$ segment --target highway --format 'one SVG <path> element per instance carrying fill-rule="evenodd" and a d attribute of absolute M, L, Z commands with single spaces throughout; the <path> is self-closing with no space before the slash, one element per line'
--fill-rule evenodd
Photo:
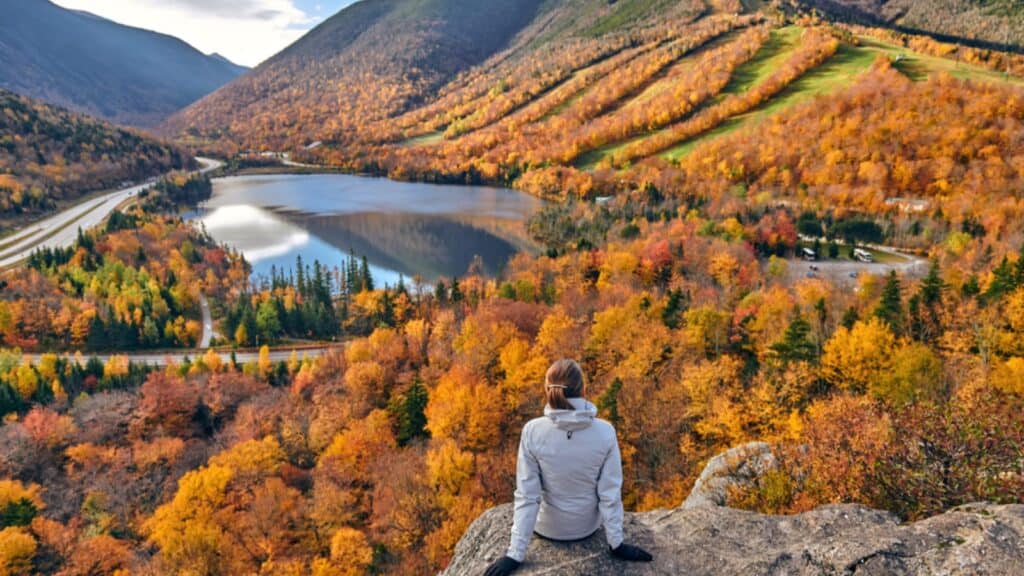
<path fill-rule="evenodd" d="M 86 230 L 100 224 L 123 202 L 137 195 L 142 191 L 153 186 L 152 181 L 106 194 L 79 204 L 27 227 L 10 236 L 0 239 L 0 268 L 7 268 L 22 262 L 34 251 L 40 248 L 63 248 L 73 245 L 77 238 L 79 228 Z M 207 173 L 219 168 L 224 164 L 216 160 L 205 158 L 196 158 L 202 166 L 198 173 Z"/>
<path fill-rule="evenodd" d="M 118 206 L 153 185 L 153 181 L 105 194 L 78 204 L 34 224 L 30 225 L 7 237 L 0 239 L 0 268 L 8 268 L 20 264 L 34 251 L 42 247 L 61 248 L 73 245 L 77 238 L 79 228 L 86 230 L 102 223 Z M 186 358 L 197 358 L 208 348 L 215 334 L 214 325 L 208 301 L 204 295 L 200 295 L 200 302 L 203 330 L 198 349 L 153 353 L 125 352 L 116 355 L 127 355 L 132 362 L 161 366 L 173 362 L 178 364 Z M 320 347 L 294 348 L 299 356 L 317 357 L 337 346 L 325 345 Z M 207 158 L 195 158 L 202 166 L 198 173 L 208 173 L 223 166 L 222 162 Z M 287 361 L 292 354 L 293 348 L 282 348 L 270 351 L 271 362 Z M 236 359 L 240 364 L 258 361 L 259 351 L 241 351 L 236 353 Z M 112 353 L 93 355 L 106 363 Z M 226 362 L 231 355 L 230 351 L 220 354 Z M 63 357 L 72 358 L 74 354 L 62 353 Z"/>

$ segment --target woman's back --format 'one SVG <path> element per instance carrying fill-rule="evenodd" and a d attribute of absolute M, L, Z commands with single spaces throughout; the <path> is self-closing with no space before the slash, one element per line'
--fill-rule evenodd
<path fill-rule="evenodd" d="M 603 470 L 617 443 L 615 432 L 610 423 L 596 418 L 596 408 L 584 399 L 569 399 L 575 410 L 558 410 L 547 408 L 543 417 L 531 421 L 523 428 L 523 447 L 536 462 L 539 469 L 542 499 L 534 531 L 546 537 L 561 540 L 572 540 L 587 537 L 601 526 L 598 487 L 604 473 L 604 483 L 621 487 L 621 478 L 617 476 L 617 470 Z"/>
<path fill-rule="evenodd" d="M 573 360 L 559 360 L 550 367 L 545 378 L 546 407 L 544 416 L 530 421 L 523 428 L 518 452 L 514 515 L 510 545 L 506 554 L 489 566 L 485 576 L 507 576 L 521 565 L 533 533 L 555 540 L 577 540 L 593 535 L 602 525 L 613 556 L 625 560 L 650 561 L 651 555 L 639 548 L 623 543 L 623 510 L 621 498 L 622 479 L 621 460 L 616 434 L 610 423 L 596 418 L 596 407 L 584 399 L 585 382 L 581 367 Z"/>

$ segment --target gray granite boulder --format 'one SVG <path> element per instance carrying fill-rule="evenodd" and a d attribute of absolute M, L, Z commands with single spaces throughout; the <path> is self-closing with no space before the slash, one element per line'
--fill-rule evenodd
<path fill-rule="evenodd" d="M 528 575 L 602 576 L 621 575 L 786 575 L 901 575 L 958 576 L 963 575 L 1024 576 L 1024 505 L 976 504 L 962 507 L 913 524 L 901 524 L 896 516 L 857 505 L 836 505 L 793 516 L 769 516 L 722 507 L 730 486 L 748 484 L 775 464 L 769 448 L 766 444 L 749 444 L 729 451 L 711 460 L 687 499 L 680 508 L 625 515 L 626 541 L 641 546 L 653 553 L 655 561 L 646 565 L 617 561 L 609 555 L 602 532 L 582 542 L 568 544 L 554 543 L 535 538 L 528 549 L 527 560 L 517 574 Z M 480 576 L 491 562 L 502 555 L 507 548 L 513 508 L 508 504 L 490 509 L 477 519 L 459 542 L 445 576 Z"/>

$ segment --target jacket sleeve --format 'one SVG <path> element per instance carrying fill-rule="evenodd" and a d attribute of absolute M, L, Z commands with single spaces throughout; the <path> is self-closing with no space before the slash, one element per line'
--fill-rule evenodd
<path fill-rule="evenodd" d="M 614 549 L 618 547 L 623 541 L 623 506 L 621 496 L 621 491 L 623 482 L 620 451 L 617 440 L 613 434 L 612 445 L 602 466 L 597 487 L 599 505 L 608 544 Z"/>
<path fill-rule="evenodd" d="M 528 444 L 529 427 L 524 427 L 521 437 L 518 453 L 517 466 L 516 488 L 514 496 L 514 520 L 511 532 L 511 543 L 506 555 L 520 562 L 524 560 L 527 548 L 532 536 L 538 513 L 541 500 L 542 483 L 539 463 L 530 451 Z"/>

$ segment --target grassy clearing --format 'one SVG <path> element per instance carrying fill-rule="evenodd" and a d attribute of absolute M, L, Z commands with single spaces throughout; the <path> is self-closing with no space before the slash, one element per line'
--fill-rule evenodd
<path fill-rule="evenodd" d="M 691 51 L 669 69 L 660 80 L 656 81 L 622 106 L 621 110 L 627 110 L 644 104 L 663 92 L 672 88 L 679 79 L 679 76 L 694 66 L 697 58 L 709 51 L 727 44 L 737 39 L 742 31 L 738 30 L 733 30 L 715 38 Z"/>
<path fill-rule="evenodd" d="M 730 95 L 744 93 L 763 81 L 789 58 L 792 52 L 799 46 L 803 28 L 796 26 L 789 26 L 784 28 L 773 30 L 769 39 L 753 58 L 735 70 L 729 83 L 715 101 L 719 101 Z"/>
<path fill-rule="evenodd" d="M 935 73 L 947 73 L 956 78 L 974 80 L 1005 82 L 1017 84 L 1024 84 L 1024 79 L 1007 75 L 1001 72 L 978 66 L 964 63 L 951 59 L 911 52 L 907 49 L 897 45 L 886 43 L 870 37 L 858 37 L 863 49 L 871 51 L 879 55 L 884 54 L 894 61 L 894 66 L 910 78 L 916 81 L 922 81 Z"/>
<path fill-rule="evenodd" d="M 922 81 L 936 73 L 947 73 L 956 78 L 986 81 L 994 81 L 1024 84 L 1024 79 L 1006 75 L 989 69 L 957 62 L 953 60 L 911 52 L 901 47 L 866 38 L 860 38 L 861 46 L 841 45 L 836 55 L 823 65 L 807 73 L 766 104 L 746 114 L 737 116 L 708 132 L 675 147 L 662 154 L 664 158 L 675 160 L 689 153 L 695 146 L 752 124 L 786 108 L 823 94 L 828 94 L 851 85 L 859 75 L 866 71 L 878 57 L 885 56 L 893 60 L 896 68 L 914 81 Z"/>
<path fill-rule="evenodd" d="M 413 147 L 435 143 L 443 140 L 444 136 L 443 131 L 435 131 L 410 138 L 405 140 L 400 143 L 400 146 L 405 147 Z"/>
<path fill-rule="evenodd" d="M 852 84 L 857 77 L 869 68 L 877 56 L 876 52 L 862 48 L 843 44 L 830 60 L 799 78 L 774 98 L 760 107 L 748 113 L 734 117 L 712 130 L 666 151 L 662 156 L 674 160 L 683 156 L 699 144 L 732 132 L 752 122 L 759 121 L 781 110 L 819 95 L 830 93 Z"/>

